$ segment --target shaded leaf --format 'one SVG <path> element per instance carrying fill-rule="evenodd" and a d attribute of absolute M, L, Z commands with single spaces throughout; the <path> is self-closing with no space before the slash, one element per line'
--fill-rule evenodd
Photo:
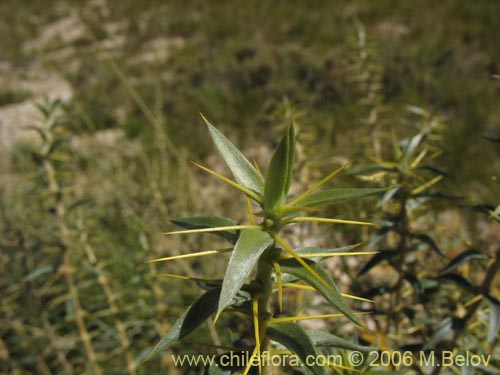
<path fill-rule="evenodd" d="M 293 171 L 293 165 L 295 157 L 295 137 L 293 124 L 291 124 L 279 144 L 273 155 L 266 174 L 266 178 L 264 190 L 264 204 L 266 209 L 274 209 L 284 201 L 290 187 Z"/>
<path fill-rule="evenodd" d="M 404 274 L 403 278 L 409 282 L 412 286 L 415 291 L 416 295 L 420 298 L 425 297 L 426 293 L 438 292 L 438 284 L 435 280 L 427 279 L 419 279 L 417 276 L 407 272 Z M 412 311 L 413 314 L 413 310 Z"/>
<path fill-rule="evenodd" d="M 313 207 L 321 207 L 337 203 L 342 201 L 355 199 L 374 194 L 388 190 L 385 188 L 334 188 L 332 189 L 328 189 L 313 193 L 294 203 L 294 206 Z"/>
<path fill-rule="evenodd" d="M 454 201 L 462 199 L 462 197 L 443 193 L 438 191 L 428 190 L 424 191 L 424 192 L 416 194 L 413 195 L 413 198 L 421 198 L 444 199 L 450 201 Z"/>
<path fill-rule="evenodd" d="M 487 204 L 479 204 L 475 205 L 469 204 L 464 204 L 459 206 L 461 207 L 461 208 L 472 211 L 484 213 L 488 213 L 495 210 L 495 208 L 493 205 Z"/>
<path fill-rule="evenodd" d="M 283 345 L 298 356 L 302 363 L 307 374 L 316 375 L 324 375 L 324 371 L 322 367 L 316 364 L 311 366 L 306 363 L 308 363 L 307 358 L 316 358 L 317 354 L 313 342 L 303 329 L 298 325 L 291 323 L 281 323 L 279 324 L 273 324 L 269 326 L 266 331 L 266 335 L 271 339 Z"/>
<path fill-rule="evenodd" d="M 493 137 L 487 136 L 483 136 L 484 139 L 490 142 L 495 143 L 496 143 L 500 144 L 500 137 Z"/>
<path fill-rule="evenodd" d="M 202 370 L 199 375 L 231 375 L 234 371 L 229 369 L 224 369 L 217 363 L 213 364 L 202 369 Z"/>
<path fill-rule="evenodd" d="M 321 346 L 332 347 L 351 350 L 364 351 L 366 352 L 376 350 L 378 349 L 374 347 L 369 347 L 353 343 L 343 338 L 339 337 L 327 332 L 322 331 L 306 330 L 307 334 L 315 346 Z"/>
<path fill-rule="evenodd" d="M 346 174 L 351 175 L 358 176 L 364 173 L 372 173 L 384 171 L 387 172 L 392 171 L 395 169 L 383 165 L 381 164 L 371 164 L 369 165 L 352 168 Z"/>
<path fill-rule="evenodd" d="M 218 309 L 218 313 L 231 304 L 233 299 L 236 295 L 258 261 L 263 252 L 275 242 L 270 235 L 264 231 L 253 229 L 248 230 L 243 230 L 235 246 L 228 264 L 224 278 Z"/>
<path fill-rule="evenodd" d="M 358 277 L 366 273 L 372 269 L 374 267 L 383 261 L 388 261 L 390 262 L 397 254 L 396 252 L 391 250 L 392 251 L 382 251 L 374 255 L 363 267 L 358 273 Z"/>
<path fill-rule="evenodd" d="M 208 318 L 212 314 L 216 311 L 217 306 L 220 293 L 220 288 L 216 288 L 208 291 L 193 303 L 177 320 L 171 327 L 167 334 L 162 338 L 154 348 L 149 356 L 149 358 L 168 348 L 175 342 L 186 336 L 194 330 Z"/>
<path fill-rule="evenodd" d="M 453 175 L 442 170 L 438 168 L 432 166 L 426 165 L 416 168 L 419 170 L 425 170 L 437 175 L 442 175 L 442 176 L 447 178 L 454 179 L 454 177 Z"/>
<path fill-rule="evenodd" d="M 299 263 L 298 261 L 292 258 L 279 261 L 282 273 L 292 274 L 304 281 L 313 287 L 334 307 L 356 324 L 361 325 L 360 321 L 353 313 L 342 297 L 338 288 L 329 275 L 325 272 L 323 268 L 313 261 L 308 259 L 303 259 L 321 278 L 323 282 L 319 280 Z"/>
<path fill-rule="evenodd" d="M 456 268 L 460 265 L 471 260 L 476 259 L 488 259 L 488 256 L 474 249 L 468 249 L 454 258 L 454 259 L 450 261 L 446 267 L 441 271 L 441 275 L 442 274 L 448 273 Z"/>
<path fill-rule="evenodd" d="M 379 295 L 383 295 L 387 293 L 391 293 L 394 289 L 394 288 L 388 285 L 383 285 L 368 290 L 368 291 L 361 293 L 361 297 L 369 299 L 373 299 L 374 297 Z"/>
<path fill-rule="evenodd" d="M 452 340 L 456 329 L 460 328 L 460 326 L 464 324 L 458 319 L 447 318 L 443 320 L 424 347 L 423 350 L 427 350 L 436 348 L 439 344 L 443 342 L 447 342 Z"/>
<path fill-rule="evenodd" d="M 295 249 L 295 252 L 300 255 L 305 256 L 309 254 L 315 254 L 319 253 L 328 254 L 330 255 L 325 255 L 320 257 L 316 256 L 315 258 L 326 258 L 329 256 L 335 256 L 336 253 L 343 253 L 348 252 L 353 249 L 359 247 L 359 244 L 353 244 L 355 245 L 350 245 L 337 248 L 330 248 L 328 249 L 316 247 L 307 247 L 299 248 Z"/>
<path fill-rule="evenodd" d="M 439 255 L 442 257 L 445 257 L 441 250 L 440 249 L 432 238 L 425 234 L 419 233 L 411 233 L 409 237 L 417 239 L 426 244 L 432 249 Z"/>
<path fill-rule="evenodd" d="M 219 153 L 224 160 L 239 184 L 262 195 L 264 190 L 264 181 L 262 177 L 254 167 L 234 145 L 219 131 L 204 118 L 211 137 Z"/>
<path fill-rule="evenodd" d="M 460 275 L 456 274 L 442 274 L 444 275 L 439 275 L 437 279 L 440 280 L 446 280 L 451 281 L 462 288 L 463 289 L 472 293 L 476 293 L 477 292 L 477 288 L 473 285 L 466 279 Z"/>
<path fill-rule="evenodd" d="M 201 216 L 199 217 L 176 218 L 169 220 L 173 223 L 183 228 L 190 229 L 194 229 L 215 228 L 229 226 L 234 226 L 238 224 L 238 222 L 234 220 L 228 218 L 217 216 Z M 227 231 L 223 231 L 213 232 L 213 234 L 222 237 L 230 242 L 234 244 L 238 239 L 240 231 L 236 230 L 231 230 Z"/>

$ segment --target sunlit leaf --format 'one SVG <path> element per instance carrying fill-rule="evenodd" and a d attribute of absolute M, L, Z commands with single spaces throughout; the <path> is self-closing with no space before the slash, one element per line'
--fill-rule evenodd
<path fill-rule="evenodd" d="M 281 323 L 277 324 L 273 324 L 268 327 L 266 333 L 270 339 L 275 341 L 281 344 L 297 355 L 303 365 L 303 367 L 307 374 L 314 375 L 324 375 L 325 373 L 323 368 L 315 363 L 308 365 L 308 358 L 316 358 L 317 354 L 313 342 L 304 330 L 298 325 L 291 323 Z"/>
<path fill-rule="evenodd" d="M 489 322 L 487 338 L 488 343 L 492 343 L 500 332 L 500 301 L 489 297 Z"/>
<path fill-rule="evenodd" d="M 254 167 L 232 143 L 219 131 L 212 125 L 208 121 L 205 117 L 202 116 L 209 130 L 210 135 L 219 153 L 226 163 L 233 174 L 237 182 L 241 185 L 262 195 L 264 188 L 264 181 L 262 177 Z"/>
<path fill-rule="evenodd" d="M 264 206 L 268 209 L 273 209 L 282 203 L 289 190 L 292 178 L 293 170 L 293 166 L 295 155 L 295 137 L 293 124 L 291 124 L 279 144 L 273 155 L 266 174 L 266 178 L 264 190 Z"/>
<path fill-rule="evenodd" d="M 218 314 L 225 308 L 230 305 L 234 297 L 240 289 L 258 261 L 263 252 L 273 243 L 272 237 L 264 231 L 258 230 L 243 230 L 235 246 L 228 264 L 224 278 L 221 294 L 218 307 Z"/>
<path fill-rule="evenodd" d="M 420 144 L 423 138 L 423 134 L 417 134 L 409 139 L 405 140 L 402 142 L 405 146 L 404 151 L 404 156 L 407 157 L 411 155 L 416 149 Z"/>
<path fill-rule="evenodd" d="M 406 105 L 406 110 L 416 115 L 426 118 L 430 117 L 430 113 L 422 108 L 420 107 L 415 106 L 411 105 Z"/>
<path fill-rule="evenodd" d="M 308 247 L 304 247 L 295 249 L 296 253 L 304 257 L 319 258 L 326 258 L 335 256 L 338 254 L 343 254 L 348 253 L 352 250 L 359 247 L 362 243 L 358 243 L 352 245 L 344 246 L 337 248 L 332 248 Z M 352 254 L 356 255 L 357 253 Z"/>

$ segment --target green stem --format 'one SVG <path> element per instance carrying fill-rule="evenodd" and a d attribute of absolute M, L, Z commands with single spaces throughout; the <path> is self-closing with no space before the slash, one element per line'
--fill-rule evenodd
<path fill-rule="evenodd" d="M 495 259 L 489 266 L 487 270 L 486 275 L 483 280 L 479 288 L 478 292 L 483 295 L 489 295 L 490 293 L 491 286 L 497 274 L 500 269 L 500 247 L 496 253 Z M 463 322 L 462 328 L 455 331 L 452 341 L 451 348 L 448 350 L 452 350 L 459 347 L 459 341 L 462 336 L 466 333 L 468 323 L 472 320 L 480 306 L 482 301 L 482 298 L 468 307 L 466 314 L 462 320 Z M 438 375 L 441 371 L 444 368 L 438 365 L 434 369 L 431 375 Z"/>
<path fill-rule="evenodd" d="M 407 251 L 407 239 L 409 232 L 409 226 L 408 213 L 406 207 L 408 196 L 407 190 L 403 188 L 401 191 L 400 202 L 400 209 L 398 216 L 399 227 L 397 231 L 399 239 L 396 251 L 398 255 L 397 268 L 398 274 L 398 279 L 395 285 L 395 290 L 396 294 L 393 303 L 394 325 L 396 329 L 396 337 L 400 339 L 401 323 L 400 314 L 402 294 L 402 290 L 406 268 L 405 260 Z"/>
<path fill-rule="evenodd" d="M 259 293 L 258 308 L 259 314 L 258 316 L 261 341 L 261 346 L 260 350 L 261 354 L 269 350 L 269 341 L 266 337 L 265 333 L 267 325 L 272 315 L 270 308 L 270 300 L 272 292 L 272 276 L 273 268 L 270 262 L 269 263 L 265 255 L 261 257 L 258 263 L 255 281 L 259 287 Z M 271 366 L 266 366 L 264 362 L 262 366 L 262 375 L 272 375 L 272 370 Z"/>

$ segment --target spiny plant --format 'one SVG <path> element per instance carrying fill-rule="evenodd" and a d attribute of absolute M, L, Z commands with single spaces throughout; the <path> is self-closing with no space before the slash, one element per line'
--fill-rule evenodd
<path fill-rule="evenodd" d="M 200 164 L 193 164 L 242 192 L 246 196 L 249 224 L 240 224 L 234 220 L 220 216 L 210 216 L 177 218 L 170 221 L 185 229 L 166 233 L 171 235 L 180 234 L 212 233 L 230 242 L 230 247 L 156 259 L 149 262 L 158 262 L 230 253 L 230 259 L 223 279 L 197 279 L 180 275 L 169 276 L 202 282 L 208 290 L 200 297 L 177 319 L 168 332 L 153 349 L 150 357 L 168 348 L 177 341 L 188 335 L 214 313 L 216 322 L 222 313 L 241 313 L 249 319 L 253 329 L 253 344 L 233 350 L 250 354 L 250 359 L 244 366 L 224 369 L 220 366 L 213 366 L 206 370 L 209 374 L 227 374 L 241 370 L 244 375 L 252 371 L 261 374 L 272 374 L 272 367 L 261 358 L 277 343 L 296 355 L 307 374 L 319 375 L 325 372 L 324 367 L 306 361 L 307 357 L 317 355 L 316 346 L 336 346 L 359 350 L 359 346 L 327 332 L 304 330 L 296 321 L 333 317 L 345 317 L 358 326 L 363 326 L 356 312 L 349 307 L 344 298 L 357 299 L 361 298 L 342 293 L 320 263 L 321 259 L 336 256 L 370 254 L 366 252 L 351 251 L 355 246 L 333 249 L 313 247 L 295 248 L 284 238 L 283 229 L 291 225 L 302 223 L 320 223 L 362 225 L 374 225 L 367 222 L 315 216 L 303 216 L 302 212 L 316 212 L 321 208 L 343 201 L 361 198 L 387 189 L 381 188 L 334 188 L 318 190 L 347 166 L 340 167 L 296 197 L 288 197 L 293 177 L 295 153 L 295 134 L 293 122 L 288 126 L 271 159 L 265 177 L 257 165 L 252 165 L 238 149 L 220 132 L 203 117 L 214 145 L 234 176 L 234 181 Z M 317 292 L 339 312 L 317 316 L 287 316 L 283 310 L 283 292 L 285 288 L 305 288 Z M 277 293 L 277 312 L 270 309 Z M 246 282 L 255 270 L 251 282 Z M 255 205 L 259 210 L 254 212 Z"/>
<path fill-rule="evenodd" d="M 417 274 L 422 271 L 415 263 L 408 260 L 418 250 L 432 249 L 440 256 L 444 255 L 428 234 L 414 230 L 411 226 L 418 216 L 427 214 L 430 202 L 441 194 L 431 188 L 444 178 L 447 174 L 429 163 L 441 153 L 441 149 L 431 142 L 430 139 L 437 140 L 443 126 L 439 120 L 420 108 L 407 107 L 415 118 L 410 124 L 416 128 L 416 134 L 398 141 L 395 131 L 391 133 L 392 154 L 384 160 L 375 156 L 371 159 L 376 163 L 363 167 L 357 171 L 359 177 L 365 180 L 375 181 L 382 185 L 389 183 L 399 186 L 386 192 L 379 201 L 382 215 L 380 228 L 373 233 L 369 246 L 380 251 L 358 272 L 360 277 L 382 262 L 388 262 L 398 274 L 396 282 L 387 289 L 380 290 L 376 289 L 367 294 L 373 297 L 378 293 L 384 294 L 389 290 L 392 297 L 386 312 L 393 324 L 389 325 L 394 331 L 395 340 L 399 343 L 405 313 L 409 313 L 408 297 L 403 301 L 402 297 L 408 285 L 413 285 L 418 303 L 426 287 L 432 287 L 418 279 Z"/>
<path fill-rule="evenodd" d="M 349 45 L 352 50 L 347 53 L 349 60 L 348 73 L 347 77 L 354 89 L 362 98 L 357 102 L 362 109 L 365 117 L 363 120 L 368 127 L 370 135 L 370 140 L 374 155 L 380 158 L 382 153 L 381 136 L 382 126 L 386 120 L 384 119 L 385 105 L 386 100 L 383 91 L 384 68 L 380 58 L 378 48 L 367 33 L 363 23 L 358 19 L 354 17 L 354 25 L 356 29 L 356 37 L 349 41 Z"/>
<path fill-rule="evenodd" d="M 359 271 L 358 276 L 362 276 L 383 262 L 387 262 L 397 273 L 396 281 L 390 285 L 375 288 L 360 294 L 364 297 L 373 298 L 379 294 L 389 296 L 389 303 L 385 306 L 377 304 L 375 308 L 379 328 L 375 334 L 382 347 L 397 347 L 401 350 L 453 350 L 460 346 L 472 349 L 484 348 L 484 353 L 490 353 L 498 336 L 500 303 L 492 294 L 491 290 L 500 262 L 498 248 L 492 251 L 470 248 L 458 254 L 452 255 L 433 240 L 433 232 L 418 226 L 417 220 L 424 216 L 428 222 L 432 213 L 436 211 L 432 206 L 439 199 L 454 203 L 459 199 L 436 189 L 437 184 L 445 178 L 451 179 L 450 175 L 436 167 L 433 162 L 442 151 L 439 143 L 443 126 L 440 120 L 423 109 L 408 106 L 413 118 L 407 122 L 416 129 L 416 133 L 399 141 L 394 131 L 392 135 L 393 154 L 385 160 L 374 158 L 375 163 L 357 171 L 363 179 L 378 181 L 380 185 L 397 184 L 396 188 L 387 191 L 380 199 L 382 218 L 380 227 L 372 236 L 370 246 L 379 250 Z M 473 274 L 486 274 L 481 282 L 472 282 L 456 271 L 466 263 L 476 270 Z M 482 315 L 488 316 L 489 323 L 472 326 L 471 321 L 479 310 L 482 301 L 488 301 L 488 308 L 483 309 Z M 432 368 L 432 374 L 437 374 L 443 369 L 439 365 Z M 419 374 L 427 371 L 414 365 Z M 489 214 L 492 219 L 497 219 L 491 209 Z M 386 318 L 385 324 L 379 323 Z"/>

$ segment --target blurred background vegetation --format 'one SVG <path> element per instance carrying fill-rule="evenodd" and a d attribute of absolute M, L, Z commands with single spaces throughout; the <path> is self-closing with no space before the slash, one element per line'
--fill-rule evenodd
<path fill-rule="evenodd" d="M 3 301 L 0 307 L 0 374 L 159 373 L 188 373 L 174 369 L 166 356 L 138 365 L 195 293 L 190 285 L 161 277 L 162 272 L 215 276 L 225 263 L 224 255 L 217 263 L 187 262 L 157 266 L 143 263 L 147 259 L 201 249 L 210 238 L 162 238 L 172 216 L 221 213 L 243 221 L 242 199 L 191 167 L 189 160 L 199 161 L 222 173 L 226 172 L 215 156 L 198 112 L 203 114 L 260 164 L 268 159 L 282 127 L 295 115 L 299 132 L 301 171 L 297 171 L 296 191 L 308 185 L 309 177 L 327 171 L 350 159 L 357 167 L 385 154 L 393 131 L 402 137 L 413 132 L 406 119 L 416 112 L 431 115 L 444 124 L 436 164 L 450 175 L 440 189 L 450 196 L 462 197 L 460 204 L 482 211 L 498 205 L 500 165 L 498 142 L 500 135 L 500 82 L 494 78 L 500 71 L 498 1 L 461 2 L 456 0 L 428 1 L 187 1 L 21 1 L 5 0 L 0 3 L 0 195 L 0 288 Z M 469 212 L 459 216 L 445 202 L 432 209 L 431 216 L 440 216 L 436 242 L 456 252 L 478 242 L 488 251 L 499 238 L 486 217 Z M 357 229 L 331 233 L 308 228 L 316 242 L 332 241 L 340 245 L 366 238 L 367 234 Z M 369 204 L 342 207 L 338 210 L 351 218 L 373 218 L 378 208 Z M 174 349 L 179 352 L 211 352 L 207 346 L 188 341 Z M 196 338 L 201 342 L 217 341 L 217 336 L 228 334 L 208 328 Z M 349 175 L 336 182 L 370 186 Z M 61 106 L 42 105 L 42 112 L 34 105 L 59 98 Z M 238 322 L 225 322 L 233 330 Z M 343 266 L 357 269 L 357 262 Z"/>

